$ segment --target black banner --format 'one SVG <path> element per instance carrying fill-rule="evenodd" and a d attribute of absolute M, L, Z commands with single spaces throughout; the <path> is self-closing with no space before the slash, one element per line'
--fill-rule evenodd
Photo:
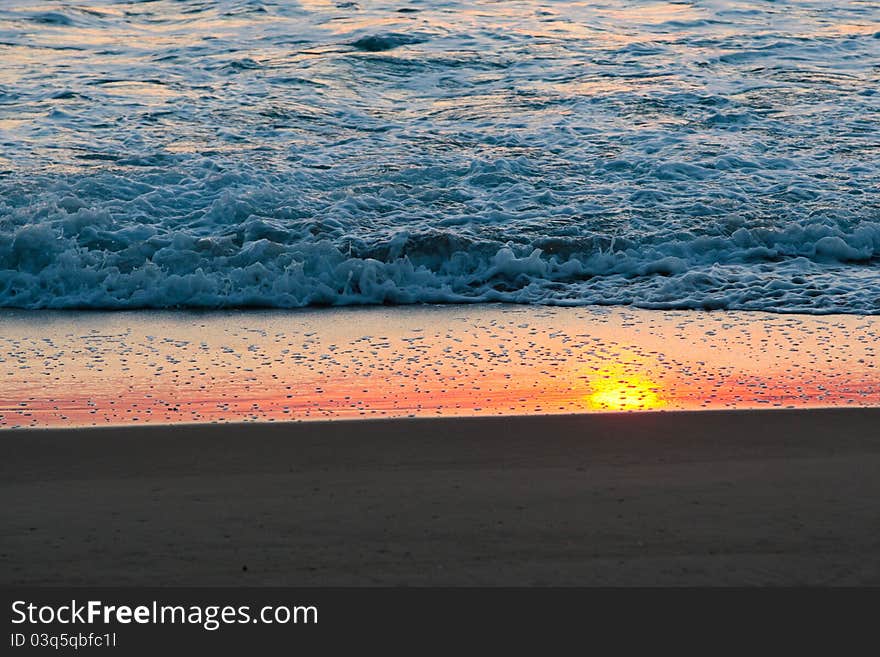
<path fill-rule="evenodd" d="M 25 654 L 37 652 L 107 654 L 154 654 L 216 651 L 220 653 L 326 651 L 338 648 L 396 648 L 415 654 L 441 646 L 466 650 L 475 639 L 496 646 L 545 648 L 563 642 L 580 642 L 585 650 L 599 641 L 618 648 L 638 644 L 676 646 L 705 644 L 707 650 L 738 643 L 745 649 L 760 637 L 775 636 L 789 643 L 808 642 L 814 648 L 823 646 L 836 651 L 873 627 L 878 590 L 827 590 L 547 589 L 467 588 L 445 589 L 206 588 L 104 589 L 78 588 L 3 589 L 6 623 L 5 654 Z"/>

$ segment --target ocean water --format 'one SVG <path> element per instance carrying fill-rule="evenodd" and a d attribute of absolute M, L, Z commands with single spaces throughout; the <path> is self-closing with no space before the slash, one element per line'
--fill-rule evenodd
<path fill-rule="evenodd" d="M 880 313 L 880 2 L 774 1 L 587 2 L 166 0 L 136 2 L 3 0 L 0 4 L 0 306 L 30 308 L 290 307 L 350 304 L 495 301 L 563 305 L 626 304 L 647 308 L 719 308 L 811 313 Z"/>

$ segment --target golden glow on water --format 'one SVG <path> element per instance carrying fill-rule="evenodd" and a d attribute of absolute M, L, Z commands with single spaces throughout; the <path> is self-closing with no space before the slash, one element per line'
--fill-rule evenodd
<path fill-rule="evenodd" d="M 880 31 L 880 22 L 876 21 L 870 21 L 863 24 L 843 24 L 829 25 L 821 30 L 821 34 L 826 37 L 847 36 L 872 36 Z"/>
<path fill-rule="evenodd" d="M 674 21 L 690 21 L 697 20 L 706 16 L 706 12 L 692 5 L 679 2 L 640 2 L 630 5 L 626 5 L 597 9 L 597 13 L 604 14 L 619 21 L 634 22 L 645 24 L 659 24 Z"/>

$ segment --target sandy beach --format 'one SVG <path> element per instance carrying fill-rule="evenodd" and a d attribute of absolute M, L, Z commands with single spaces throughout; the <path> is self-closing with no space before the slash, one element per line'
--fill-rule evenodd
<path fill-rule="evenodd" d="M 591 414 L 572 416 L 420 419 L 250 424 L 7 431 L 0 436 L 0 466 L 4 505 L 0 514 L 0 580 L 5 584 L 108 585 L 635 585 L 880 584 L 880 431 L 880 408 Z"/>

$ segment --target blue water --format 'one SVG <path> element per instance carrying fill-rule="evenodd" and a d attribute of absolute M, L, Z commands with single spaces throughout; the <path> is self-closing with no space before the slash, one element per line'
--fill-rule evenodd
<path fill-rule="evenodd" d="M 628 304 L 651 308 L 723 308 L 815 313 L 880 313 L 880 3 L 815 1 L 553 2 L 170 0 L 131 2 L 4 0 L 0 5 L 0 306 L 35 308 L 202 307 L 496 301 L 544 304 Z"/>

